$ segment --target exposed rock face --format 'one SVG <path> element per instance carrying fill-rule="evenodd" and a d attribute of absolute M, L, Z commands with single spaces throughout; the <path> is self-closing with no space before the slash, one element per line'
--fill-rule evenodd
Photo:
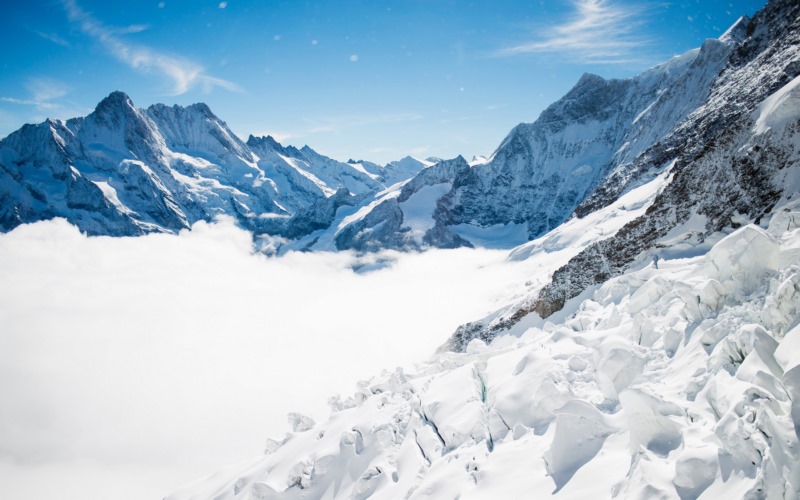
<path fill-rule="evenodd" d="M 359 197 L 353 195 L 345 188 L 341 188 L 332 196 L 321 200 L 307 208 L 302 210 L 294 217 L 289 220 L 286 225 L 284 230 L 275 232 L 290 239 L 296 239 L 312 233 L 317 230 L 330 227 L 335 218 L 337 209 L 344 206 L 353 206 L 359 201 Z"/>
<path fill-rule="evenodd" d="M 704 228 L 683 234 L 696 243 L 717 232 L 737 227 L 744 221 L 760 222 L 782 198 L 788 199 L 800 192 L 800 79 L 800 5 L 790 1 L 773 1 L 751 20 L 738 23 L 723 38 L 727 40 L 741 40 L 729 54 L 723 70 L 713 81 L 706 99 L 660 141 L 652 145 L 630 163 L 613 169 L 594 193 L 576 211 L 577 216 L 585 216 L 609 204 L 626 190 L 650 180 L 666 165 L 672 165 L 672 180 L 643 215 L 627 224 L 612 237 L 589 245 L 553 274 L 551 281 L 531 300 L 526 301 L 506 317 L 462 325 L 452 337 L 450 347 L 462 350 L 472 338 L 489 339 L 510 328 L 531 312 L 545 318 L 563 308 L 566 301 L 622 272 L 649 252 L 657 255 L 658 248 L 675 243 L 665 239 L 681 225 L 698 216 L 705 218 Z M 720 50 L 718 41 L 708 41 L 701 50 Z"/>
<path fill-rule="evenodd" d="M 786 178 L 796 179 L 800 128 L 800 96 L 795 88 L 800 58 L 800 4 L 788 1 L 777 1 L 771 3 L 750 21 L 745 31 L 750 34 L 731 54 L 728 65 L 714 83 L 708 99 L 649 153 L 664 151 L 676 164 L 674 179 L 644 216 L 625 226 L 615 238 L 592 245 L 554 274 L 552 283 L 542 290 L 531 309 L 544 317 L 563 307 L 564 301 L 577 295 L 588 286 L 602 282 L 619 273 L 639 255 L 652 247 L 673 228 L 686 221 L 693 212 L 707 217 L 704 235 L 739 225 L 733 216 L 743 216 L 758 223 L 781 197 L 796 194 L 797 185 Z M 627 184 L 637 181 L 634 175 L 655 166 L 646 153 L 626 175 L 615 172 L 598 192 L 606 193 L 605 198 L 598 195 L 586 206 L 591 207 L 606 203 Z M 759 127 L 757 121 L 767 119 L 758 106 L 781 90 L 792 93 L 794 102 L 780 103 L 793 110 L 789 119 L 776 128 Z"/>
<path fill-rule="evenodd" d="M 652 138 L 671 128 L 691 110 L 682 92 L 668 93 L 674 85 L 693 81 L 693 96 L 703 95 L 703 85 L 712 79 L 725 51 L 717 50 L 713 56 L 698 56 L 710 50 L 691 51 L 632 79 L 608 80 L 586 73 L 570 92 L 543 112 L 534 123 L 519 125 L 507 136 L 488 163 L 478 165 L 454 178 L 452 191 L 441 200 L 439 217 L 448 225 L 466 223 L 488 226 L 505 223 L 527 223 L 529 239 L 537 237 L 562 223 L 603 179 L 607 173 L 648 146 Z M 658 113 L 663 108 L 670 112 Z"/>
<path fill-rule="evenodd" d="M 403 227 L 403 213 L 400 209 L 396 199 L 389 199 L 380 203 L 363 218 L 343 228 L 336 236 L 336 247 L 340 250 L 356 249 L 362 251 L 378 250 L 385 248 L 403 250 L 410 250 L 416 248 L 408 230 Z"/>

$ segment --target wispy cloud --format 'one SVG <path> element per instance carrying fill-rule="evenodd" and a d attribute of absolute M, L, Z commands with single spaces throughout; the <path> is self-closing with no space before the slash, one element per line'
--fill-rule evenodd
<path fill-rule="evenodd" d="M 614 64 L 632 62 L 641 59 L 636 52 L 652 42 L 639 33 L 639 29 L 645 21 L 646 12 L 643 7 L 624 5 L 607 0 L 573 0 L 575 11 L 571 17 L 563 23 L 545 29 L 542 35 L 533 40 L 504 48 L 495 52 L 494 56 L 511 56 L 520 54 L 543 53 L 556 54 L 567 57 L 576 62 L 602 64 Z"/>
<path fill-rule="evenodd" d="M 59 35 L 55 33 L 47 33 L 40 31 L 35 31 L 36 34 L 42 38 L 58 45 L 65 47 L 69 47 L 70 43 Z"/>
<path fill-rule="evenodd" d="M 22 105 L 31 106 L 35 106 L 37 109 L 44 110 L 56 108 L 54 104 L 45 102 L 41 102 L 30 99 L 21 99 L 9 97 L 0 97 L 0 101 L 5 102 Z"/>
<path fill-rule="evenodd" d="M 145 31 L 149 29 L 149 25 L 143 24 L 134 24 L 127 26 L 113 29 L 113 33 L 120 35 L 129 34 L 139 33 Z"/>
<path fill-rule="evenodd" d="M 206 93 L 217 87 L 230 91 L 241 92 L 241 88 L 235 83 L 209 75 L 202 65 L 180 56 L 169 55 L 145 46 L 131 44 L 119 37 L 125 34 L 140 32 L 148 28 L 144 25 L 132 25 L 121 29 L 107 26 L 82 9 L 75 0 L 64 0 L 63 4 L 70 20 L 78 26 L 82 32 L 96 39 L 115 57 L 135 70 L 146 73 L 157 72 L 171 80 L 173 95 L 180 95 L 198 86 Z"/>
<path fill-rule="evenodd" d="M 34 100 L 42 102 L 43 101 L 51 101 L 62 98 L 67 95 L 68 91 L 67 85 L 60 81 L 49 78 L 35 78 L 28 80 L 26 87 L 31 94 Z"/>
<path fill-rule="evenodd" d="M 41 111 L 47 111 L 61 108 L 60 104 L 55 101 L 67 95 L 68 89 L 66 85 L 59 81 L 47 78 L 32 78 L 25 85 L 29 97 L 23 99 L 11 97 L 0 97 L 0 101 L 27 106 L 32 106 Z"/>
<path fill-rule="evenodd" d="M 19 127 L 20 122 L 33 123 L 38 123 L 47 118 L 67 119 L 78 116 L 84 116 L 93 110 L 71 100 L 69 96 L 71 89 L 67 84 L 59 80 L 47 77 L 38 77 L 26 79 L 18 96 L 0 96 L 0 103 L 8 103 L 13 106 L 4 106 L 5 110 L 11 112 L 0 115 L 0 136 L 11 132 Z"/>

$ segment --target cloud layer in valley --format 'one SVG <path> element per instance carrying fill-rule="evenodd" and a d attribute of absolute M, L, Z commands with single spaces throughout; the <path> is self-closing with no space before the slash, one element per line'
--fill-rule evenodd
<path fill-rule="evenodd" d="M 21 227 L 0 237 L 0 325 L 0 372 L 7 383 L 0 385 L 0 477 L 0 498 L 159 498 L 188 481 L 215 471 L 219 466 L 261 453 L 266 437 L 280 438 L 289 429 L 285 414 L 296 410 L 320 419 L 327 415 L 327 397 L 339 392 L 344 397 L 355 391 L 355 383 L 381 371 L 425 359 L 459 324 L 481 316 L 520 279 L 516 264 L 505 263 L 503 252 L 463 250 L 389 256 L 395 261 L 389 268 L 359 274 L 352 271 L 355 257 L 349 254 L 291 254 L 277 259 L 251 254 L 251 235 L 226 222 L 196 225 L 191 232 L 135 238 L 86 237 L 61 219 Z"/>

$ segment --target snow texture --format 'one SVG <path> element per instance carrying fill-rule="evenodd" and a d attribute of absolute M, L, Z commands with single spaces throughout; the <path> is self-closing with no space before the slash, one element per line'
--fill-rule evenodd
<path fill-rule="evenodd" d="M 290 416 L 295 428 L 282 438 L 269 441 L 264 456 L 173 493 L 169 500 L 279 498 L 520 498 L 551 496 L 555 498 L 797 498 L 800 493 L 800 411 L 796 403 L 800 384 L 800 260 L 800 207 L 788 206 L 764 228 L 749 224 L 726 236 L 701 255 L 660 259 L 609 280 L 578 302 L 561 319 L 530 326 L 516 336 L 499 337 L 489 344 L 473 339 L 464 353 L 442 352 L 412 370 L 391 370 L 359 383 L 357 392 L 345 400 L 332 399 L 330 419 L 308 427 L 305 420 Z"/>

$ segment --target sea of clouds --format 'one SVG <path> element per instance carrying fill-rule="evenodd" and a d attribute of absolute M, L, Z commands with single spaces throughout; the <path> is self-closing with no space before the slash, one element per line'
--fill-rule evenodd
<path fill-rule="evenodd" d="M 462 323 L 476 319 L 495 308 L 513 285 L 523 281 L 517 264 L 507 262 L 505 252 L 464 249 L 407 254 L 389 253 L 365 258 L 390 263 L 371 272 L 354 272 L 366 259 L 349 253 L 293 253 L 276 258 L 253 253 L 252 236 L 229 221 L 199 223 L 178 235 L 155 234 L 136 238 L 87 237 L 62 219 L 22 226 L 0 237 L 0 476 L 0 498 L 158 499 L 186 483 L 210 474 L 222 466 L 262 453 L 265 438 L 279 438 L 289 430 L 286 413 L 297 410 L 319 420 L 328 415 L 327 400 L 336 393 L 345 397 L 354 392 L 356 382 L 388 369 L 425 360 Z"/>

